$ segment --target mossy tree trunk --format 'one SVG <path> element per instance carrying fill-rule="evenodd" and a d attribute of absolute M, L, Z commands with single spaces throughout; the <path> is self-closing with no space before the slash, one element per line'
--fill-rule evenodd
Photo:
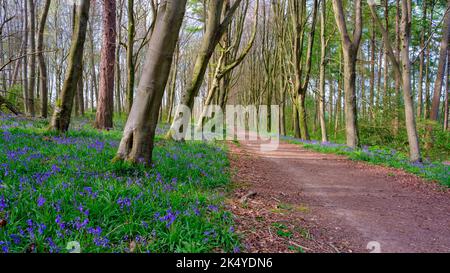
<path fill-rule="evenodd" d="M 89 16 L 90 0 L 81 0 L 81 2 L 77 9 L 77 13 L 74 32 L 72 39 L 70 52 L 69 53 L 67 70 L 62 90 L 61 91 L 60 97 L 56 103 L 51 124 L 51 129 L 61 132 L 65 132 L 69 129 L 74 98 L 77 92 L 79 80 L 82 75 L 82 61 L 84 49 L 84 45 L 86 37 L 86 33 Z"/>

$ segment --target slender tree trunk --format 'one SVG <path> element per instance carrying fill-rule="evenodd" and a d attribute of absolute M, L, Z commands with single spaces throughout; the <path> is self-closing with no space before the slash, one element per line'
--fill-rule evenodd
<path fill-rule="evenodd" d="M 422 118 L 423 108 L 423 90 L 424 68 L 424 51 L 422 50 L 419 56 L 419 77 L 418 92 L 417 96 L 418 96 L 417 116 L 418 120 Z M 425 45 L 425 27 L 422 26 L 421 30 L 420 43 L 420 48 L 423 49 Z M 422 25 L 427 19 L 427 1 L 423 1 L 423 10 Z"/>
<path fill-rule="evenodd" d="M 426 66 L 425 67 L 425 97 L 423 113 L 423 118 L 425 119 L 429 119 L 430 115 L 431 107 L 431 72 L 431 67 L 432 63 L 431 56 L 431 47 L 429 44 L 426 48 L 425 53 Z M 428 28 L 428 32 L 431 36 L 433 31 L 432 26 L 433 17 L 435 5 L 435 1 L 431 1 L 430 15 L 430 19 L 426 20 Z"/>
<path fill-rule="evenodd" d="M 128 0 L 127 12 L 128 18 L 128 31 L 127 54 L 127 59 L 126 57 L 127 65 L 127 112 L 130 113 L 133 102 L 134 93 L 135 71 L 135 67 L 133 57 L 134 59 L 134 44 L 135 30 L 134 7 L 134 0 Z"/>
<path fill-rule="evenodd" d="M 372 122 L 375 121 L 375 67 L 376 57 L 375 50 L 376 52 L 375 35 L 375 26 L 372 26 L 371 37 L 370 44 L 371 52 L 370 50 L 371 56 L 371 62 L 370 87 L 370 91 L 369 95 L 370 107 L 369 106 L 370 112 L 370 119 Z"/>
<path fill-rule="evenodd" d="M 48 84 L 47 69 L 45 60 L 43 52 L 44 36 L 45 27 L 49 9 L 50 8 L 51 0 L 46 0 L 44 5 L 39 27 L 38 39 L 37 50 L 39 64 L 40 78 L 41 102 L 42 103 L 41 112 L 41 117 L 47 118 L 48 114 Z"/>
<path fill-rule="evenodd" d="M 186 0 L 163 0 L 160 5 L 154 31 L 150 40 L 146 61 L 137 91 L 136 100 L 132 107 L 125 127 L 123 136 L 118 150 L 116 159 L 138 163 L 151 164 L 155 130 L 157 125 L 160 107 L 170 71 L 172 63 L 173 55 L 177 42 L 186 7 Z"/>
<path fill-rule="evenodd" d="M 434 93 L 431 111 L 430 116 L 431 121 L 438 121 L 440 104 L 442 91 L 443 83 L 445 77 L 445 73 L 447 61 L 447 56 L 448 46 L 450 35 L 450 11 L 446 13 L 444 21 L 443 29 L 442 34 L 443 35 L 440 47 L 439 62 L 437 74 L 434 89 Z M 447 6 L 447 10 L 450 10 L 450 0 Z"/>
<path fill-rule="evenodd" d="M 36 23 L 35 12 L 36 8 L 35 4 L 33 0 L 28 0 L 28 3 L 30 11 L 30 29 L 29 27 L 30 33 L 29 35 L 30 39 L 30 52 L 29 50 L 30 56 L 30 74 L 28 90 L 29 98 L 29 113 L 33 118 L 35 115 L 35 105 L 34 98 L 35 100 L 36 78 L 36 56 L 35 52 L 36 48 L 36 41 L 35 37 L 36 33 L 35 21 Z"/>
<path fill-rule="evenodd" d="M 77 91 L 78 110 L 79 111 L 78 114 L 82 116 L 84 116 L 85 112 L 84 103 L 84 87 L 83 72 L 82 72 L 78 82 Z M 84 63 L 82 63 L 81 66 L 81 71 L 83 71 L 84 65 Z"/>
<path fill-rule="evenodd" d="M 96 104 L 98 97 L 98 88 L 96 72 L 95 55 L 94 36 L 91 22 L 89 25 L 89 31 L 90 47 L 91 51 L 90 53 L 91 73 L 91 78 L 93 87 L 91 91 L 91 109 L 93 112 L 94 108 L 94 105 L 98 105 Z"/>
<path fill-rule="evenodd" d="M 23 99 L 24 111 L 26 115 L 30 114 L 29 99 L 28 78 L 28 58 L 26 57 L 24 58 L 23 59 L 23 78 L 22 82 L 23 92 Z M 28 12 L 28 0 L 24 1 L 24 15 L 23 13 L 24 19 L 24 46 L 25 52 L 27 55 L 29 51 L 28 46 L 28 31 L 29 33 L 28 26 L 29 15 Z"/>
<path fill-rule="evenodd" d="M 446 131 L 448 130 L 449 116 L 449 102 L 450 82 L 450 46 L 447 50 L 447 80 L 445 97 L 444 108 L 444 130 Z"/>
<path fill-rule="evenodd" d="M 121 56 L 121 50 L 120 43 L 122 39 L 121 30 L 122 21 L 123 13 L 122 11 L 123 7 L 123 0 L 119 0 L 119 6 L 118 23 L 116 27 L 117 29 L 117 36 L 115 58 L 115 91 L 115 103 L 116 111 L 119 113 L 123 112 L 122 111 L 121 98 L 122 97 L 121 92 L 121 68 L 120 70 L 121 64 L 120 60 Z"/>
<path fill-rule="evenodd" d="M 63 132 L 68 130 L 70 123 L 71 114 L 73 106 L 73 101 L 78 85 L 79 79 L 82 75 L 82 61 L 84 49 L 84 44 L 86 36 L 87 25 L 89 17 L 90 0 L 82 0 L 77 10 L 75 30 L 73 35 L 71 47 L 68 58 L 68 64 L 64 84 L 61 93 L 59 101 L 57 101 L 53 115 L 51 125 L 51 129 Z"/>
<path fill-rule="evenodd" d="M 320 16 L 321 28 L 321 53 L 320 72 L 319 103 L 319 114 L 321 129 L 322 138 L 322 142 L 327 142 L 328 140 L 326 123 L 325 116 L 325 76 L 326 61 L 327 47 L 325 35 L 326 23 L 326 1 L 322 1 L 321 18 Z"/>

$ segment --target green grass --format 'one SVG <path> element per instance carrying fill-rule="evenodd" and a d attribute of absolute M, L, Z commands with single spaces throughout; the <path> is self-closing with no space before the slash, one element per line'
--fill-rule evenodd
<path fill-rule="evenodd" d="M 229 183 L 229 165 L 226 148 L 220 144 L 197 142 L 182 143 L 158 141 L 153 156 L 153 168 L 131 165 L 122 162 L 112 163 L 121 135 L 120 129 L 102 133 L 94 130 L 87 121 L 76 122 L 69 134 L 62 136 L 47 132 L 47 122 L 13 118 L 0 115 L 0 218 L 5 224 L 0 229 L 0 252 L 67 252 L 67 244 L 74 241 L 79 243 L 83 252 L 227 252 L 238 251 L 239 242 L 238 237 L 234 232 L 232 215 L 223 208 L 224 197 L 222 193 Z"/>

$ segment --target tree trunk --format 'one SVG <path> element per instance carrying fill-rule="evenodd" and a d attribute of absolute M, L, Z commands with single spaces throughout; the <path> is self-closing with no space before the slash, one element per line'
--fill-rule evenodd
<path fill-rule="evenodd" d="M 36 41 L 35 37 L 36 33 L 36 15 L 35 17 L 36 6 L 33 0 L 28 0 L 28 2 L 30 13 L 30 25 L 29 29 L 30 33 L 29 35 L 30 41 L 30 52 L 29 50 L 30 56 L 30 74 L 28 90 L 29 100 L 29 113 L 33 118 L 35 115 L 35 102 L 36 76 L 36 53 L 35 55 L 36 47 Z"/>
<path fill-rule="evenodd" d="M 423 108 L 423 90 L 424 68 L 424 50 L 420 51 L 419 60 L 419 76 L 418 93 L 417 95 L 418 99 L 417 114 L 417 118 L 420 119 L 422 118 Z M 420 48 L 422 49 L 424 48 L 425 44 L 425 27 L 422 26 L 421 30 L 420 43 Z M 427 1 L 423 1 L 423 10 L 422 25 L 427 19 Z"/>
<path fill-rule="evenodd" d="M 123 13 L 122 11 L 123 7 L 123 1 L 119 1 L 119 5 L 121 5 L 117 8 L 119 9 L 117 28 L 117 39 L 116 44 L 117 44 L 115 52 L 115 106 L 116 110 L 119 114 L 122 112 L 121 91 L 121 64 L 120 60 L 121 56 L 121 50 L 120 43 L 122 39 L 121 30 L 122 21 Z"/>
<path fill-rule="evenodd" d="M 47 69 L 43 52 L 44 36 L 45 27 L 49 9 L 50 8 L 51 0 L 46 0 L 44 6 L 39 26 L 37 50 L 39 65 L 40 79 L 41 101 L 42 105 L 41 112 L 41 117 L 47 118 L 48 114 L 48 96 Z"/>
<path fill-rule="evenodd" d="M 434 89 L 434 93 L 431 111 L 430 114 L 430 119 L 433 121 L 438 121 L 439 115 L 439 111 L 441 98 L 443 83 L 445 76 L 446 67 L 447 61 L 447 56 L 448 46 L 450 35 L 450 0 L 447 6 L 447 11 L 444 22 L 442 35 L 443 35 L 440 47 L 439 64 L 435 84 Z"/>
<path fill-rule="evenodd" d="M 89 26 L 89 30 L 90 48 L 91 52 L 90 53 L 91 73 L 91 78 L 93 87 L 91 91 L 91 109 L 93 112 L 94 108 L 94 106 L 98 105 L 96 103 L 98 99 L 98 88 L 96 70 L 94 41 L 93 42 L 94 37 L 92 24 L 90 22 Z"/>
<path fill-rule="evenodd" d="M 327 142 L 328 140 L 326 123 L 325 116 L 325 73 L 326 63 L 327 45 L 325 37 L 326 21 L 326 1 L 322 1 L 322 5 L 320 21 L 321 23 L 321 52 L 320 71 L 319 102 L 319 116 L 321 128 L 322 142 Z"/>
<path fill-rule="evenodd" d="M 25 114 L 30 114 L 29 101 L 28 79 L 28 58 L 25 56 L 23 59 L 23 80 L 22 78 L 23 100 L 24 110 Z M 24 49 L 25 55 L 28 54 L 28 22 L 28 0 L 24 1 L 24 15 L 23 13 L 24 19 Z"/>
<path fill-rule="evenodd" d="M 353 36 L 353 40 L 350 38 L 345 21 L 343 5 L 341 0 L 333 0 L 333 7 L 335 15 L 336 23 L 338 26 L 341 37 L 344 61 L 344 73 L 345 107 L 345 114 L 347 146 L 355 149 L 359 143 L 357 120 L 356 95 L 356 90 L 355 86 L 356 82 L 356 66 L 357 54 L 361 40 L 362 30 L 362 15 L 361 0 L 357 0 L 355 4 L 355 17 L 354 24 L 355 28 Z"/>
<path fill-rule="evenodd" d="M 370 83 L 370 91 L 369 95 L 370 107 L 369 106 L 370 114 L 370 121 L 375 121 L 375 65 L 376 59 L 375 61 L 376 56 L 375 51 L 376 51 L 375 44 L 375 26 L 373 26 L 371 33 L 371 40 L 370 44 L 371 52 L 371 63 L 370 68 L 371 66 Z"/>
<path fill-rule="evenodd" d="M 151 164 L 155 131 L 157 124 L 160 107 L 172 63 L 173 55 L 177 42 L 180 28 L 182 23 L 186 7 L 186 0 L 164 0 L 160 5 L 160 10 L 157 17 L 154 31 L 149 43 L 148 52 L 136 96 L 136 100 L 132 107 L 125 127 L 123 136 L 118 150 L 116 159 L 137 163 Z"/>
<path fill-rule="evenodd" d="M 450 82 L 450 46 L 447 50 L 447 80 L 445 97 L 444 108 L 444 130 L 446 131 L 448 130 L 449 114 L 449 102 Z"/>
<path fill-rule="evenodd" d="M 81 0 L 79 7 L 78 5 L 75 30 L 73 35 L 71 47 L 68 58 L 68 65 L 63 87 L 59 99 L 56 104 L 51 124 L 51 129 L 66 133 L 69 127 L 74 97 L 77 91 L 79 79 L 82 75 L 82 61 L 84 49 L 84 41 L 85 43 L 87 25 L 89 17 L 90 0 Z"/>
<path fill-rule="evenodd" d="M 302 138 L 302 137 L 299 124 L 299 112 L 297 107 L 295 103 L 292 105 L 293 109 L 293 124 L 294 134 L 295 138 L 299 138 L 298 139 Z"/>
<path fill-rule="evenodd" d="M 99 90 L 99 96 L 95 124 L 96 129 L 109 129 L 113 127 L 114 99 L 115 54 L 116 46 L 116 0 L 103 0 L 103 43 L 101 55 Z"/>
<path fill-rule="evenodd" d="M 85 112 L 84 103 L 84 85 L 83 76 L 83 72 L 81 72 L 77 87 L 77 92 L 78 110 L 78 114 L 82 116 L 84 116 Z M 81 67 L 81 71 L 83 71 L 84 66 L 82 62 Z"/>
<path fill-rule="evenodd" d="M 402 49 L 400 53 L 400 56 L 403 68 L 403 75 L 402 79 L 405 108 L 405 114 L 407 131 L 410 148 L 410 157 L 411 161 L 421 161 L 421 157 L 418 137 L 417 133 L 411 89 L 411 77 L 410 73 L 411 69 L 411 64 L 409 55 L 409 51 L 411 35 L 411 16 L 412 12 L 411 7 L 411 0 L 402 0 L 402 7 L 401 30 Z"/>
<path fill-rule="evenodd" d="M 128 13 L 128 32 L 127 51 L 127 55 L 126 59 L 127 63 L 127 104 L 127 112 L 129 113 L 132 107 L 134 94 L 135 74 L 135 67 L 133 57 L 134 59 L 134 44 L 135 30 L 134 7 L 134 0 L 128 0 L 127 15 Z"/>

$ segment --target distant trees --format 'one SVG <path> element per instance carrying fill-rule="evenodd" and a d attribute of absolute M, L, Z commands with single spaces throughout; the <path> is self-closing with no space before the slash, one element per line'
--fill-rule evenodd
<path fill-rule="evenodd" d="M 411 65 L 409 53 L 411 34 L 411 4 L 409 0 L 401 0 L 401 18 L 400 31 L 401 49 L 400 54 L 396 57 L 394 50 L 387 31 L 381 23 L 376 12 L 374 2 L 369 2 L 370 9 L 374 20 L 382 32 L 383 39 L 386 49 L 386 51 L 390 59 L 399 82 L 401 82 L 404 96 L 403 95 L 405 106 L 405 119 L 409 144 L 411 161 L 421 161 L 421 156 L 415 118 L 412 98 L 411 79 Z"/>
<path fill-rule="evenodd" d="M 289 2 L 290 14 L 292 22 L 293 36 L 293 42 L 294 46 L 292 54 L 293 58 L 294 76 L 294 115 L 298 116 L 298 124 L 300 128 L 301 135 L 298 135 L 298 130 L 296 130 L 296 137 L 300 137 L 308 141 L 310 138 L 307 122 L 306 101 L 306 96 L 311 74 L 313 48 L 314 44 L 314 38 L 316 27 L 317 17 L 318 1 L 314 0 L 312 8 L 312 21 L 310 30 L 306 32 L 306 23 L 308 20 L 306 0 L 290 0 Z M 308 33 L 308 39 L 307 44 L 305 66 L 302 67 L 303 64 L 304 38 L 305 33 Z"/>
<path fill-rule="evenodd" d="M 192 108 L 194 104 L 194 99 L 198 94 L 204 79 L 208 64 L 218 43 L 227 29 L 228 25 L 232 22 L 233 15 L 243 0 L 235 0 L 232 6 L 228 9 L 224 9 L 225 0 L 208 0 L 207 3 L 205 30 L 199 50 L 196 59 L 192 74 L 192 78 L 187 89 L 182 91 L 180 105 L 184 105 Z M 170 138 L 174 128 L 171 128 L 167 136 Z M 172 124 L 175 124 L 176 117 Z"/>

